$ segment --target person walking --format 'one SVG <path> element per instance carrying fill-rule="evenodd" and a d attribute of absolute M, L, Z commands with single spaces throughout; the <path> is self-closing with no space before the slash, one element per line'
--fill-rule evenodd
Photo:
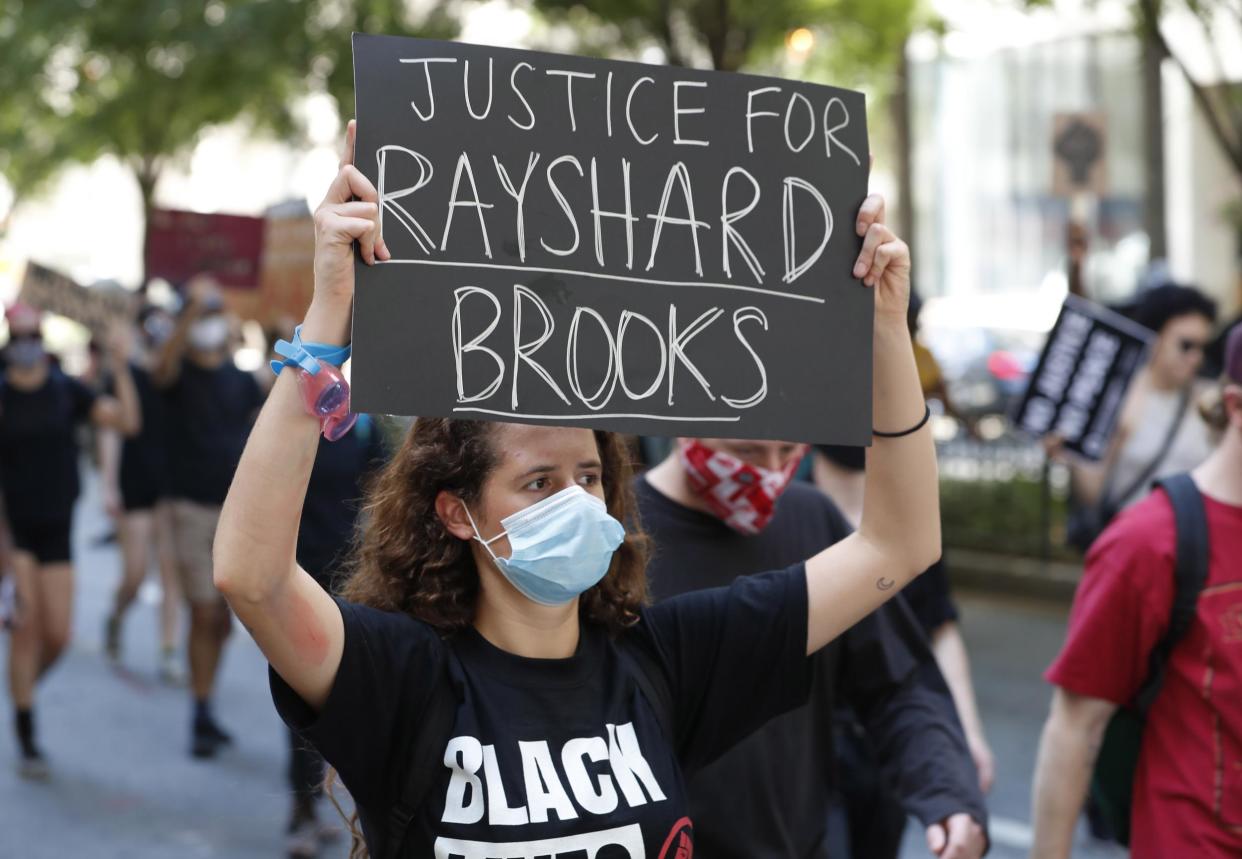
<path fill-rule="evenodd" d="M 155 387 L 150 374 L 153 358 L 167 341 L 175 325 L 170 313 L 151 304 L 138 312 L 139 345 L 131 359 L 130 370 L 139 399 L 142 429 L 136 436 L 124 439 L 114 432 L 101 433 L 101 466 L 106 508 L 117 523 L 122 561 L 122 572 L 105 625 L 105 653 L 114 664 L 120 664 L 123 651 L 123 620 L 138 594 L 154 556 L 161 586 L 159 675 L 169 685 L 181 685 L 185 674 L 178 648 L 183 603 L 172 539 L 171 512 L 168 500 L 167 430 L 163 397 Z"/>
<path fill-rule="evenodd" d="M 985 849 L 987 816 L 978 777 L 949 692 L 919 626 L 899 596 L 859 622 L 815 655 L 811 698 L 807 705 L 773 720 L 687 782 L 699 850 L 712 857 L 814 859 L 848 855 L 870 859 L 897 855 L 908 812 L 924 822 L 929 850 L 941 857 L 980 857 Z M 813 487 L 793 479 L 807 446 L 777 441 L 682 438 L 663 462 L 634 481 L 641 523 L 652 539 L 653 557 L 647 569 L 657 601 L 702 589 L 728 585 L 742 575 L 789 565 L 847 537 L 853 529 L 831 501 Z M 890 783 L 898 787 L 896 814 L 883 817 L 883 832 L 861 824 L 861 814 L 851 816 L 847 846 L 828 821 L 837 790 L 852 794 L 861 780 L 871 784 L 871 820 Z M 865 735 L 833 738 L 838 707 L 849 707 Z M 865 763 L 857 760 L 856 745 L 878 750 Z M 908 585 L 906 593 L 929 573 Z"/>
<path fill-rule="evenodd" d="M 1156 490 L 1118 516 L 1091 548 L 1071 614 L 1066 642 L 1045 676 L 1055 687 L 1039 747 L 1033 790 L 1034 859 L 1062 859 L 1071 855 L 1075 823 L 1083 806 L 1107 726 L 1121 708 L 1146 711 L 1132 784 L 1129 839 L 1132 859 L 1222 859 L 1242 855 L 1242 585 L 1242 329 L 1231 333 L 1226 350 L 1226 372 L 1206 420 L 1221 434 L 1213 453 L 1191 472 L 1195 499 L 1206 518 L 1205 546 L 1193 546 L 1193 555 L 1206 550 L 1206 575 L 1185 614 L 1174 612 L 1184 575 L 1182 546 L 1193 538 L 1180 530 L 1169 490 Z M 1157 651 L 1163 668 L 1156 687 L 1148 687 Z M 1167 638 L 1174 623 L 1184 626 L 1175 640 Z M 1155 696 L 1138 697 L 1144 688 L 1155 688 Z"/>
<path fill-rule="evenodd" d="M 10 622 L 9 685 L 20 756 L 19 773 L 26 778 L 47 778 L 50 769 L 36 737 L 34 699 L 36 686 L 59 660 L 70 640 L 74 582 L 71 543 L 74 506 L 80 492 L 79 451 L 74 432 L 83 422 L 131 436 L 141 429 L 138 399 L 127 362 L 129 346 L 125 333 L 118 330 L 110 336 L 106 355 L 116 377 L 116 397 L 100 396 L 54 367 L 41 336 L 41 313 L 28 305 L 14 304 L 5 311 L 9 334 L 0 389 L 0 481 L 13 542 L 13 568 L 17 617 Z"/>
<path fill-rule="evenodd" d="M 1119 512 L 1145 498 L 1153 480 L 1193 469 L 1211 453 L 1211 432 L 1194 407 L 1206 384 L 1198 379 L 1216 316 L 1216 303 L 1195 288 L 1167 283 L 1144 292 L 1133 312 L 1135 321 L 1157 333 L 1147 363 L 1140 369 L 1127 391 L 1113 439 L 1101 463 L 1095 464 L 1063 458 L 1060 439 L 1052 435 L 1044 441 L 1050 455 L 1067 462 L 1071 469 L 1073 508 L 1068 528 L 1070 542 L 1084 551 Z"/>
<path fill-rule="evenodd" d="M 644 540 L 633 527 L 628 456 L 616 435 L 583 429 L 419 418 L 370 494 L 358 568 L 334 600 L 295 561 L 298 518 L 323 423 L 304 409 L 293 371 L 282 371 L 252 433 L 224 507 L 215 546 L 217 583 L 270 661 L 274 700 L 286 721 L 309 738 L 339 774 L 356 802 L 362 834 L 354 855 L 561 855 L 577 851 L 672 859 L 695 851 L 683 772 L 710 761 L 773 716 L 806 700 L 808 657 L 871 612 L 939 556 L 939 516 L 935 457 L 904 318 L 909 290 L 909 251 L 883 224 L 883 201 L 873 196 L 861 206 L 859 274 L 876 295 L 874 424 L 886 433 L 870 463 L 868 509 L 859 531 L 800 564 L 645 608 Z M 357 252 L 367 265 L 389 255 L 378 232 L 376 188 L 352 165 L 355 127 L 351 122 L 340 170 L 316 216 L 316 290 L 300 334 L 307 343 L 338 352 L 347 335 Z"/>
<path fill-rule="evenodd" d="M 174 549 L 182 591 L 189 605 L 190 620 L 187 650 L 193 706 L 190 751 L 195 758 L 211 758 L 232 739 L 215 718 L 210 702 L 223 651 L 233 623 L 228 606 L 212 584 L 212 543 L 223 503 L 256 412 L 264 398 L 256 378 L 234 366 L 230 344 L 230 325 L 217 284 L 200 276 L 187 285 L 185 301 L 173 332 L 161 351 L 152 376 L 156 386 L 164 392 L 168 430 L 170 518 Z"/>

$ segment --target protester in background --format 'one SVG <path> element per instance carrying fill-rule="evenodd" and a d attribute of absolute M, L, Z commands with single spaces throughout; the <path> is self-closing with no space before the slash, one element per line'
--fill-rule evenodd
<path fill-rule="evenodd" d="M 139 593 L 154 553 L 161 587 L 159 676 L 172 686 L 184 682 L 184 671 L 178 647 L 182 598 L 172 537 L 171 514 L 168 498 L 167 430 L 163 397 L 154 386 L 149 372 L 154 359 L 171 336 L 175 323 L 169 312 L 150 304 L 141 309 L 137 318 L 139 337 L 130 365 L 142 413 L 142 430 L 137 436 L 123 440 L 114 432 L 101 433 L 101 470 L 106 509 L 118 524 L 122 562 L 122 575 L 115 594 L 113 608 L 105 623 L 105 654 L 115 663 L 120 663 L 123 640 L 123 618 Z"/>
<path fill-rule="evenodd" d="M 253 376 L 235 367 L 229 347 L 230 325 L 218 286 L 208 278 L 197 278 L 188 285 L 182 310 L 171 335 L 160 354 L 152 377 L 157 387 L 164 391 L 168 429 L 169 495 L 174 548 L 182 589 L 191 609 L 188 650 L 193 711 L 191 727 L 191 754 L 198 758 L 210 758 L 232 739 L 218 724 L 211 709 L 211 698 L 222 653 L 232 625 L 230 610 L 212 583 L 212 544 L 222 504 L 243 449 L 254 416 L 262 401 L 261 389 Z"/>
<path fill-rule="evenodd" d="M 907 319 L 915 354 L 916 364 L 918 368 L 920 384 L 926 397 L 939 402 L 945 415 L 956 420 L 965 431 L 971 435 L 975 433 L 975 422 L 959 410 L 950 394 L 942 369 L 934 354 L 926 345 L 920 335 L 921 329 L 921 314 L 923 307 L 922 299 L 916 294 L 912 294 Z"/>
<path fill-rule="evenodd" d="M 364 413 L 345 436 L 333 443 L 320 438 L 299 523 L 296 556 L 297 562 L 327 593 L 335 593 L 336 580 L 347 568 L 349 551 L 356 535 L 362 502 L 369 479 L 385 462 L 387 455 L 381 426 Z M 292 859 L 317 856 L 322 843 L 333 840 L 340 835 L 339 827 L 320 822 L 316 807 L 323 790 L 325 766 L 322 758 L 307 739 L 288 728 L 290 751 L 288 776 L 293 796 L 293 806 L 287 830 L 286 855 Z M 292 338 L 294 323 L 279 323 L 269 337 L 272 344 L 281 337 Z"/>
<path fill-rule="evenodd" d="M 1209 430 L 1194 406 L 1204 387 L 1196 378 L 1212 335 L 1217 305 L 1194 287 L 1166 284 L 1144 292 L 1134 312 L 1135 321 L 1158 334 L 1146 365 L 1138 371 L 1128 390 L 1109 449 L 1099 466 L 1071 460 L 1075 509 L 1070 520 L 1070 541 L 1085 550 L 1117 513 L 1145 497 L 1154 480 L 1194 468 L 1212 451 Z M 1044 443 L 1051 456 L 1062 458 L 1059 438 L 1047 438 Z"/>
<path fill-rule="evenodd" d="M 688 786 L 697 850 L 710 857 L 814 859 L 837 855 L 830 849 L 827 828 L 835 783 L 854 781 L 859 774 L 841 766 L 833 739 L 834 707 L 849 704 L 858 715 L 880 756 L 868 774 L 874 783 L 895 785 L 904 800 L 887 832 L 895 857 L 907 810 L 926 824 L 929 849 L 938 856 L 979 857 L 985 848 L 986 811 L 973 764 L 949 693 L 916 623 L 898 597 L 858 623 L 814 656 L 811 703 L 773 720 L 714 763 L 689 777 Z M 740 575 L 788 566 L 848 536 L 854 529 L 820 491 L 791 479 L 807 448 L 785 442 L 682 438 L 665 461 L 634 481 L 641 523 L 653 541 L 653 556 L 647 570 L 656 601 L 692 591 L 729 585 Z M 879 859 L 885 855 L 859 833 L 851 832 L 852 856 Z"/>
<path fill-rule="evenodd" d="M 1133 859 L 1228 859 L 1242 854 L 1242 687 L 1242 453 L 1242 327 L 1231 333 L 1226 352 L 1226 374 L 1207 420 L 1222 433 L 1217 448 L 1192 474 L 1207 511 L 1209 568 L 1190 626 L 1168 656 L 1161 688 L 1147 713 L 1133 785 L 1130 844 Z M 1173 509 L 1164 491 L 1157 491 L 1119 516 L 1091 549 L 1075 601 L 1065 645 L 1046 676 L 1056 687 L 1040 745 L 1034 787 L 1035 859 L 1063 859 L 1071 854 L 1074 830 L 1105 730 L 1118 707 L 1129 706 L 1148 677 L 1151 654 L 1169 626 L 1174 599 L 1177 541 Z"/>
<path fill-rule="evenodd" d="M 18 618 L 12 630 L 9 652 L 9 685 L 15 711 L 15 727 L 20 750 L 20 774 L 38 779 L 48 776 L 47 763 L 35 738 L 34 688 L 56 662 L 69 642 L 73 599 L 73 571 L 70 546 L 73 510 L 80 488 L 75 430 L 81 422 L 131 435 L 140 429 L 140 414 L 135 387 L 127 364 L 129 345 L 126 334 L 117 330 L 109 339 L 107 357 L 116 376 L 116 398 L 97 395 L 85 386 L 52 367 L 41 337 L 41 313 L 28 306 L 17 303 L 6 310 L 9 332 L 3 379 L 0 383 L 0 479 L 14 543 L 13 561 Z"/>
<path fill-rule="evenodd" d="M 989 792 L 994 780 L 994 757 L 984 731 L 978 709 L 966 647 L 960 631 L 958 610 L 953 600 L 944 561 L 939 561 L 906 588 L 900 598 L 908 605 L 931 646 L 932 653 L 952 696 L 974 764 L 980 791 Z M 841 707 L 835 715 L 842 748 L 839 753 L 846 774 L 840 781 L 840 798 L 854 856 L 878 859 L 896 856 L 900 849 L 906 814 L 901 800 L 877 773 L 880 764 L 855 711 Z M 847 522 L 856 527 L 862 516 L 866 448 L 818 445 L 814 449 L 814 483 L 836 503 Z"/>

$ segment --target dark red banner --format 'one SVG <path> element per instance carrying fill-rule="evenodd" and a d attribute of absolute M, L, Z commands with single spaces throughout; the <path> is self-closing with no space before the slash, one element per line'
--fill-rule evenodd
<path fill-rule="evenodd" d="M 264 233 L 263 218 L 166 210 L 154 210 L 147 226 L 146 270 L 149 278 L 162 278 L 178 286 L 197 274 L 211 274 L 226 288 L 254 289 L 259 285 Z"/>

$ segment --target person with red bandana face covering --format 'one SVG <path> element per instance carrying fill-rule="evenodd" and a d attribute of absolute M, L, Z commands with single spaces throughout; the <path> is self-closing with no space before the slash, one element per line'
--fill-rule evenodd
<path fill-rule="evenodd" d="M 722 450 L 715 450 L 700 440 L 686 439 L 679 445 L 678 454 L 690 486 L 706 506 L 727 525 L 742 534 L 758 535 L 770 522 L 775 512 L 776 500 L 790 484 L 806 451 L 806 446 L 800 445 L 786 457 L 786 463 L 776 470 L 749 463 Z"/>
<path fill-rule="evenodd" d="M 840 769 L 857 780 L 859 767 L 848 757 L 860 743 L 874 746 L 880 764 L 864 767 L 863 774 L 898 786 L 904 808 L 896 819 L 868 821 L 868 830 L 881 829 L 896 855 L 906 810 L 926 824 L 929 848 L 940 857 L 978 857 L 985 847 L 986 812 L 972 760 L 951 697 L 917 622 L 899 596 L 816 654 L 812 695 L 808 705 L 775 719 L 718 760 L 695 773 L 687 783 L 698 850 L 718 859 L 761 856 L 815 859 L 853 855 L 877 859 L 875 852 L 858 853 L 862 839 L 850 846 L 840 827 L 828 827 Z M 640 518 L 655 547 L 649 569 L 652 594 L 658 601 L 684 593 L 728 584 L 741 576 L 780 566 L 843 539 L 852 529 L 831 501 L 812 486 L 792 481 L 808 446 L 784 442 L 681 438 L 668 458 L 635 482 Z M 852 707 L 866 732 L 862 738 L 834 736 L 835 710 Z M 866 837 L 869 850 L 878 839 Z"/>

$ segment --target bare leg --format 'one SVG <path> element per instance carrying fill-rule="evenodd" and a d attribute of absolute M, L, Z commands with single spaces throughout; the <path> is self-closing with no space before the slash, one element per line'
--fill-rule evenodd
<path fill-rule="evenodd" d="M 9 688 L 14 707 L 19 710 L 28 710 L 33 706 L 34 688 L 40 672 L 40 656 L 42 637 L 42 609 L 40 604 L 41 590 L 37 587 L 38 564 L 33 555 L 22 551 L 15 551 L 13 557 L 13 572 L 19 609 L 19 623 L 11 635 L 9 653 Z"/>
<path fill-rule="evenodd" d="M 40 566 L 37 574 L 38 586 L 41 591 L 41 647 L 38 678 L 42 679 L 63 654 L 70 641 L 73 603 L 74 576 L 72 564 L 67 561 Z"/>
<path fill-rule="evenodd" d="M 200 701 L 209 699 L 214 687 L 215 680 L 224 645 L 231 628 L 231 618 L 226 604 L 222 600 L 212 603 L 195 603 L 191 605 L 191 611 L 189 656 L 191 679 L 191 688 L 195 698 Z"/>
<path fill-rule="evenodd" d="M 162 501 L 155 506 L 153 521 L 154 543 L 163 595 L 160 612 L 161 630 L 161 644 L 164 651 L 171 651 L 178 647 L 182 606 L 182 591 L 176 563 L 176 558 L 172 534 L 171 515 L 168 502 Z"/>
<path fill-rule="evenodd" d="M 150 548 L 154 526 L 154 517 L 152 511 L 132 511 L 124 514 L 119 520 L 119 532 L 122 557 L 122 579 L 116 592 L 113 613 L 113 617 L 119 620 L 131 606 L 137 595 L 148 568 L 150 555 Z"/>

